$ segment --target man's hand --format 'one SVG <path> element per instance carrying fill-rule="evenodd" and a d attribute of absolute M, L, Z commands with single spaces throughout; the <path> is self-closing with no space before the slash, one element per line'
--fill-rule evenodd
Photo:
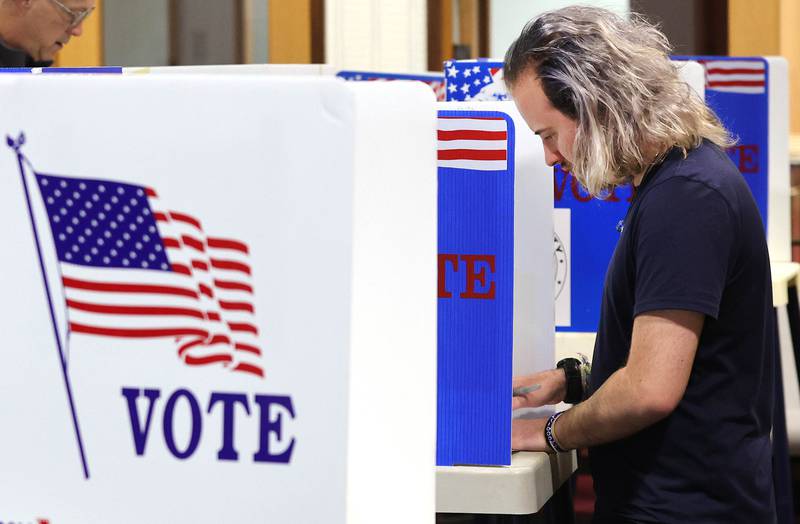
<path fill-rule="evenodd" d="M 553 452 L 545 440 L 544 433 L 544 429 L 547 419 L 516 419 L 512 421 L 512 449 L 517 450 L 523 450 Z"/>
<path fill-rule="evenodd" d="M 517 377 L 513 379 L 513 389 L 539 384 L 540 388 L 523 396 L 516 396 L 512 398 L 512 410 L 527 407 L 533 408 L 548 405 L 552 405 L 560 403 L 564 399 L 566 392 L 566 376 L 563 370 L 559 369 L 554 369 L 540 372 L 529 375 Z"/>
<path fill-rule="evenodd" d="M 631 348 L 626 365 L 613 373 L 597 391 L 585 401 L 564 412 L 555 425 L 555 437 L 562 448 L 569 449 L 596 446 L 627 437 L 667 417 L 680 403 L 688 384 L 705 318 L 702 313 L 680 310 L 660 310 L 641 314 L 634 319 Z M 543 421 L 515 421 L 512 427 L 512 446 L 516 449 L 542 449 L 536 440 L 543 439 Z M 545 384 L 541 389 L 527 396 L 544 395 Z"/>

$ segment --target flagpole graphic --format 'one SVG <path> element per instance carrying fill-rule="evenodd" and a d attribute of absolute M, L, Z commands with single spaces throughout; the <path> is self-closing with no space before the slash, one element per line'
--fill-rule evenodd
<path fill-rule="evenodd" d="M 84 475 L 85 479 L 89 480 L 89 473 L 87 461 L 77 416 L 67 369 L 67 365 L 56 318 L 39 236 L 33 210 L 28 186 L 25 174 L 25 158 L 20 149 L 25 143 L 25 133 L 21 133 L 15 141 L 11 136 L 7 136 L 7 144 L 16 152 L 21 177 L 39 261 L 40 268 L 48 303 L 51 321 L 59 357 L 63 377 L 66 390 Z"/>

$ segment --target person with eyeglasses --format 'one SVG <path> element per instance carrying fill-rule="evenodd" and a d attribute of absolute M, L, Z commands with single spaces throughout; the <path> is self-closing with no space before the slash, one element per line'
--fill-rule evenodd
<path fill-rule="evenodd" d="M 51 65 L 57 53 L 74 37 L 80 36 L 83 30 L 82 24 L 95 8 L 96 0 L 0 0 L 0 67 L 42 67 Z"/>

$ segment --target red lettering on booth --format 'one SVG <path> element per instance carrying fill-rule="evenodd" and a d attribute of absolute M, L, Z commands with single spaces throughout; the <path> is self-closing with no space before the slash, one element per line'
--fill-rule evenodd
<path fill-rule="evenodd" d="M 495 299 L 496 283 L 493 281 L 489 282 L 487 290 L 487 277 L 486 272 L 487 268 L 491 273 L 495 273 L 495 257 L 492 255 L 462 255 L 460 258 L 466 262 L 466 289 L 464 293 L 460 294 L 460 298 L 487 299 Z M 484 291 L 475 291 L 476 283 L 479 283 Z M 479 268 L 479 264 L 487 264 Z"/>
<path fill-rule="evenodd" d="M 495 273 L 495 255 L 472 255 L 438 254 L 438 298 L 452 298 L 452 292 L 448 290 L 447 281 L 447 269 L 448 263 L 454 273 L 458 271 L 461 261 L 465 266 L 465 280 L 464 291 L 459 294 L 459 298 L 494 300 L 496 293 L 496 283 L 489 277 Z"/>
<path fill-rule="evenodd" d="M 743 174 L 753 174 L 759 172 L 759 146 L 756 144 L 751 144 L 747 145 L 737 145 L 728 149 L 729 154 L 739 170 Z"/>
<path fill-rule="evenodd" d="M 446 283 L 447 263 L 449 262 L 452 267 L 454 272 L 458 272 L 458 255 L 452 254 L 438 254 L 438 298 L 451 298 L 453 294 L 447 291 Z"/>

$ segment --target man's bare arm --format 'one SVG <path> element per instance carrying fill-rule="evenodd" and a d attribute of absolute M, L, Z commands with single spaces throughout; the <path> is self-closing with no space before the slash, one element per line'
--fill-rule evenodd
<path fill-rule="evenodd" d="M 555 436 L 562 447 L 572 449 L 603 444 L 629 436 L 663 419 L 675 409 L 685 393 L 704 321 L 704 314 L 679 310 L 663 310 L 650 312 L 637 316 L 634 322 L 631 348 L 627 364 L 613 374 L 589 399 L 565 412 L 555 423 Z M 544 441 L 541 432 L 544 422 L 535 420 L 515 420 L 511 446 L 517 449 L 540 449 Z"/>

